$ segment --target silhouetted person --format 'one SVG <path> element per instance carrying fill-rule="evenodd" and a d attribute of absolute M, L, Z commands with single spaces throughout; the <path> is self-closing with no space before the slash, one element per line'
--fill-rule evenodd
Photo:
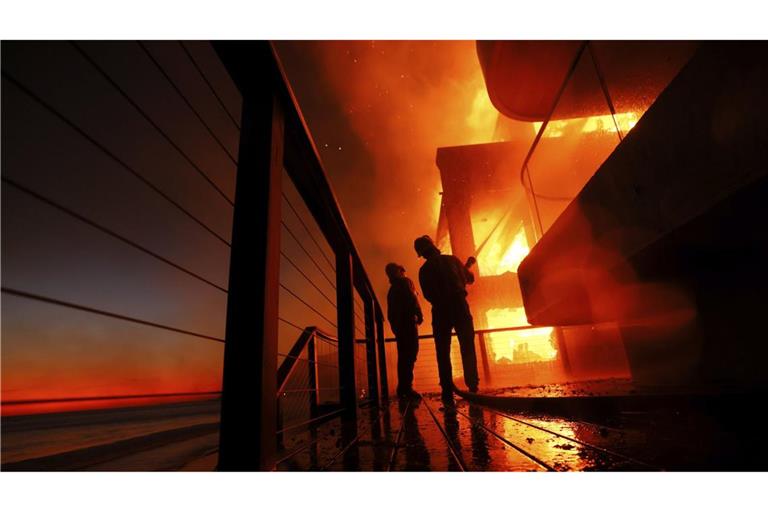
<path fill-rule="evenodd" d="M 413 371 L 418 352 L 418 325 L 423 322 L 423 317 L 413 282 L 405 276 L 405 268 L 395 263 L 390 263 L 384 268 L 391 284 L 387 297 L 387 316 L 396 339 L 398 359 L 397 364 L 398 378 L 397 395 L 401 398 L 419 398 L 419 394 L 413 390 Z"/>
<path fill-rule="evenodd" d="M 458 258 L 452 255 L 442 255 L 429 236 L 425 235 L 415 240 L 414 245 L 417 254 L 426 259 L 419 272 L 419 280 L 423 295 L 432 305 L 432 323 L 435 342 L 440 383 L 443 401 L 453 401 L 452 367 L 450 357 L 451 335 L 454 328 L 460 344 L 465 383 L 471 392 L 476 392 L 479 383 L 474 342 L 474 329 L 473 320 L 466 298 L 466 285 L 474 282 L 474 276 Z"/>

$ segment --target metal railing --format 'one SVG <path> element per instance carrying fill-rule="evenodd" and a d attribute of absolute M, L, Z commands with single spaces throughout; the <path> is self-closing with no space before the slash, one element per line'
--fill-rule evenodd
<path fill-rule="evenodd" d="M 28 308 L 62 308 L 72 312 L 80 329 L 99 324 L 102 339 L 92 341 L 91 354 L 110 351 L 107 341 L 142 340 L 151 343 L 198 343 L 182 347 L 201 368 L 181 368 L 210 379 L 195 389 L 162 389 L 155 396 L 142 391 L 109 395 L 108 382 L 86 382 L 93 391 L 87 395 L 54 396 L 42 401 L 189 396 L 222 393 L 219 469 L 270 469 L 280 436 L 338 411 L 353 416 L 363 400 L 377 403 L 386 397 L 387 381 L 382 312 L 288 81 L 269 42 L 178 43 L 174 42 L 89 42 L 12 42 L 3 44 L 3 224 L 4 362 L 12 363 L 18 336 L 10 325 L 23 323 Z M 4 395 L 4 406 L 34 407 L 40 400 Z M 105 356 L 98 375 L 107 380 L 117 358 Z M 76 364 L 48 354 L 48 365 Z M 21 372 L 3 372 L 22 389 Z M 355 335 L 366 338 L 364 347 L 354 344 Z M 318 325 L 307 339 L 307 325 Z"/>
<path fill-rule="evenodd" d="M 317 393 L 338 390 L 338 405 L 347 416 L 354 417 L 361 396 L 374 402 L 386 397 L 387 379 L 383 332 L 383 314 L 327 178 L 313 140 L 273 48 L 268 42 L 219 42 L 213 46 L 244 99 L 233 226 L 222 401 L 222 417 L 219 468 L 227 470 L 270 469 L 274 463 L 279 422 L 303 423 L 297 418 L 316 416 Z M 316 350 L 317 329 L 311 337 L 302 327 L 308 324 L 283 316 L 278 305 L 283 296 L 336 332 L 337 362 L 338 385 L 327 388 L 316 383 L 319 369 Z M 296 345 L 282 355 L 286 358 L 281 368 L 292 376 L 281 381 L 282 390 L 270 377 L 277 374 L 279 324 L 303 331 Z M 317 294 L 318 302 L 312 303 L 281 276 L 281 261 L 285 261 Z M 312 266 L 301 265 L 280 249 L 283 233 L 310 259 Z M 289 225 L 281 211 L 284 202 L 304 229 Z M 365 356 L 354 344 L 356 332 L 365 336 Z M 317 227 L 316 237 L 306 215 L 301 215 L 302 206 Z M 324 242 L 330 248 L 332 258 L 321 249 Z M 336 318 L 322 311 L 330 306 Z M 278 415 L 278 395 L 284 403 Z M 310 236 L 301 243 L 301 231 Z M 288 400 L 287 395 L 305 396 Z M 298 412 L 305 404 L 309 411 Z M 314 244 L 320 252 L 309 250 Z M 300 361 L 307 371 L 298 368 Z M 291 418 L 285 421 L 286 410 Z"/>
<path fill-rule="evenodd" d="M 340 387 L 338 383 L 338 345 L 338 340 L 332 336 L 315 327 L 309 327 L 304 330 L 288 353 L 280 353 L 284 358 L 278 370 L 277 395 L 278 418 L 277 431 L 279 448 L 283 446 L 283 437 L 287 432 L 306 429 L 328 420 L 344 412 L 339 402 Z"/>
<path fill-rule="evenodd" d="M 475 329 L 475 348 L 478 355 L 478 369 L 481 379 L 481 388 L 497 388 L 519 384 L 549 383 L 562 378 L 569 372 L 568 356 L 566 347 L 555 331 L 552 336 L 556 339 L 557 358 L 534 362 L 509 362 L 501 363 L 493 359 L 494 350 L 491 339 L 491 334 L 514 333 L 535 330 L 542 330 L 541 326 L 520 325 L 499 328 Z M 421 343 L 414 369 L 414 389 L 430 392 L 439 390 L 439 383 L 435 350 L 434 345 Z M 389 337 L 385 341 L 388 352 L 390 380 L 394 384 L 396 380 L 396 370 L 397 353 L 394 344 L 397 338 Z M 458 341 L 454 332 L 451 347 L 451 359 L 454 372 L 454 376 L 459 375 L 462 365 Z M 435 339 L 433 333 L 418 335 L 419 340 Z M 365 340 L 357 339 L 357 343 L 362 344 Z"/>
<path fill-rule="evenodd" d="M 229 251 L 230 243 L 224 233 L 232 202 L 229 195 L 236 162 L 227 157 L 233 144 L 226 127 L 217 123 L 215 109 L 210 109 L 206 94 L 217 94 L 211 83 L 192 102 L 185 91 L 212 70 L 207 64 L 197 68 L 199 75 L 189 74 L 185 86 L 181 88 L 158 59 L 161 47 L 127 41 L 104 48 L 93 42 L 11 42 L 3 45 L 3 131 L 4 153 L 2 184 L 4 225 L 3 322 L 11 326 L 30 311 L 36 312 L 40 329 L 45 329 L 47 314 L 60 323 L 80 315 L 71 332 L 101 330 L 103 346 L 88 347 L 92 352 L 105 351 L 104 366 L 100 372 L 87 371 L 81 379 L 98 377 L 86 386 L 60 381 L 48 397 L 14 401 L 12 392 L 4 395 L 4 413 L 23 403 L 25 413 L 34 413 L 36 404 L 64 411 L 70 403 L 89 401 L 126 403 L 130 400 L 194 396 L 202 390 L 172 387 L 138 386 L 135 392 L 112 393 L 114 386 L 105 381 L 117 360 L 109 354 L 110 342 L 120 345 L 125 332 L 156 343 L 185 343 L 204 340 L 224 343 L 223 332 L 216 332 L 216 321 L 186 321 L 150 308 L 159 289 L 151 278 L 160 275 L 205 301 L 225 301 L 229 290 L 221 283 L 226 261 L 211 257 L 204 266 L 189 253 L 208 252 L 217 256 Z M 14 327 L 4 330 L 4 361 L 10 365 L 6 374 L 13 386 L 35 390 L 35 386 L 19 380 L 25 373 L 27 364 L 68 375 L 81 375 L 76 361 L 56 353 L 75 341 L 65 338 L 51 346 L 52 353 L 39 352 L 37 359 L 15 359 L 19 333 Z M 197 149 L 211 152 L 205 162 L 190 140 L 170 127 L 166 113 L 123 75 L 125 70 L 112 64 L 113 52 L 134 56 L 133 71 L 154 82 L 157 97 L 179 109 L 175 114 L 194 117 L 187 135 L 201 128 L 205 135 L 196 141 Z M 125 139 L 153 148 L 156 160 L 142 159 L 126 148 Z M 150 230 L 123 213 L 128 208 L 141 211 L 141 216 L 156 215 Z M 219 382 L 213 374 L 206 374 L 206 395 L 218 393 Z M 207 212 L 180 190 L 194 190 L 197 198 L 212 201 Z M 137 311 L 129 311 L 123 296 L 143 298 Z M 215 362 L 216 349 L 189 344 L 189 352 L 207 352 Z M 179 233 L 187 243 L 174 247 L 164 242 Z M 35 263 L 46 269 L 42 279 L 29 272 Z M 142 348 L 126 345 L 125 354 L 138 354 Z M 128 281 L 120 280 L 123 273 L 141 277 Z M 100 293 L 104 283 L 109 283 L 110 294 Z M 144 380 L 160 377 L 148 370 Z M 190 60 L 200 50 L 186 50 Z M 163 292 L 168 299 L 174 296 L 168 287 Z M 122 138 L 113 127 L 124 126 Z M 88 396 L 80 396 L 84 387 L 92 391 Z"/>

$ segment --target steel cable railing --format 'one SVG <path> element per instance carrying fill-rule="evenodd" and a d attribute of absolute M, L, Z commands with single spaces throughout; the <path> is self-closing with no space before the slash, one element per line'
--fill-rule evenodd
<path fill-rule="evenodd" d="M 320 317 L 326 321 L 335 328 L 337 326 L 335 322 L 319 311 L 313 306 L 301 297 L 300 295 L 281 283 L 280 284 L 280 288 L 284 290 Z"/>
<path fill-rule="evenodd" d="M 192 271 L 166 258 L 154 251 L 143 246 L 132 240 L 97 222 L 91 220 L 69 208 L 22 185 L 10 178 L 2 176 L 2 183 L 7 184 L 35 199 L 99 231 L 172 267 L 204 283 L 227 294 L 227 289 Z"/>
<path fill-rule="evenodd" d="M 241 126 L 222 95 L 207 72 L 216 67 L 205 67 L 188 46 L 180 42 L 179 47 L 191 64 L 180 68 L 165 68 L 165 48 L 140 42 L 124 44 L 115 50 L 130 48 L 131 64 L 138 66 L 153 79 L 154 91 L 164 94 L 163 98 L 173 101 L 174 110 L 155 109 L 151 98 L 141 89 L 135 90 L 119 59 L 113 60 L 93 43 L 68 42 L 56 47 L 60 58 L 67 59 L 77 74 L 68 77 L 60 95 L 46 88 L 45 47 L 37 48 L 37 61 L 30 64 L 23 52 L 12 53 L 10 59 L 4 59 L 3 79 L 24 102 L 34 106 L 34 113 L 57 130 L 70 130 L 74 139 L 85 141 L 86 155 L 77 154 L 64 140 L 53 137 L 30 139 L 24 150 L 52 147 L 73 166 L 77 163 L 87 170 L 88 158 L 100 163 L 108 159 L 108 168 L 114 168 L 116 173 L 126 173 L 141 184 L 129 190 L 154 207 L 158 197 L 161 217 L 168 207 L 184 215 L 172 218 L 186 227 L 188 219 L 231 250 L 232 242 L 220 234 L 198 210 L 189 208 L 187 196 L 210 188 L 230 205 L 235 206 L 223 178 L 202 162 L 187 140 L 174 128 L 172 115 L 193 120 L 195 132 L 203 135 L 201 141 L 227 166 L 238 164 L 232 144 L 224 134 L 233 132 L 228 124 L 220 125 L 212 122 L 219 115 L 215 101 L 240 132 Z M 344 411 L 353 413 L 358 403 L 346 396 L 356 383 L 365 397 L 373 396 L 368 377 L 370 358 L 366 361 L 365 350 L 354 346 L 351 332 L 368 337 L 369 346 L 374 342 L 372 333 L 378 332 L 373 323 L 382 317 L 378 303 L 316 155 L 307 152 L 303 144 L 313 147 L 300 114 L 290 109 L 293 100 L 280 96 L 279 100 L 290 118 L 284 128 L 287 142 L 297 147 L 282 163 L 289 168 L 304 158 L 309 165 L 304 169 L 283 170 L 289 184 L 277 197 L 277 202 L 283 201 L 285 214 L 273 228 L 285 234 L 275 256 L 279 278 L 278 286 L 272 288 L 280 299 L 277 312 L 277 350 L 271 352 L 284 364 L 292 367 L 291 374 L 280 385 L 282 395 L 275 398 L 282 424 L 275 431 L 282 435 L 293 432 Z M 176 257 L 166 242 L 176 241 L 175 234 L 154 228 L 149 235 L 131 225 L 136 219 L 125 216 L 125 212 L 145 206 L 129 193 L 116 194 L 112 189 L 101 190 L 76 173 L 71 184 L 58 190 L 47 186 L 48 175 L 41 171 L 37 176 L 33 165 L 28 177 L 12 170 L 22 168 L 24 161 L 19 159 L 4 165 L 2 183 L 4 193 L 13 192 L 11 199 L 21 205 L 43 204 L 47 218 L 30 217 L 30 222 L 45 222 L 52 230 L 59 217 L 67 219 L 67 228 L 106 248 L 93 256 L 116 266 L 120 257 L 148 273 L 171 268 L 174 280 L 183 275 L 205 286 L 205 298 L 213 297 L 217 306 L 223 293 L 229 307 L 236 293 L 229 291 L 237 282 L 230 268 L 229 284 L 225 286 L 211 276 L 211 264 L 191 264 L 188 259 Z M 95 307 L 91 298 L 79 289 L 78 299 L 70 300 L 66 292 L 37 291 L 32 281 L 2 285 L 2 295 L 55 306 L 191 337 L 222 343 L 228 351 L 233 346 L 228 308 L 226 333 L 218 333 L 205 322 L 191 328 L 182 324 L 200 315 L 187 315 L 181 320 L 155 316 L 151 313 L 136 314 L 117 306 Z M 187 179 L 178 188 L 160 172 L 168 171 L 167 162 L 144 160 L 137 166 L 132 153 L 126 153 L 121 139 L 125 134 L 117 130 L 113 132 L 92 126 L 122 125 L 121 119 L 106 117 L 119 111 L 134 123 L 131 143 L 150 142 L 171 158 L 176 166 L 172 170 Z M 145 307 L 151 307 L 149 292 L 140 287 L 135 290 L 131 286 L 150 282 L 135 278 L 131 268 L 125 275 L 132 278 L 126 288 L 114 287 L 111 291 L 122 303 L 126 296 Z M 308 324 L 322 326 L 315 330 L 310 342 L 297 353 L 281 341 L 305 334 Z M 24 269 L 23 251 L 33 246 L 7 245 L 13 248 L 14 265 Z M 201 386 L 204 391 L 158 393 L 165 397 L 185 395 L 202 396 L 220 393 Z M 87 284 L 89 276 L 97 279 L 100 267 L 84 268 L 77 278 Z M 204 82 L 211 94 L 203 89 L 188 88 L 184 72 L 197 83 Z M 99 94 L 89 97 L 86 88 L 77 86 L 85 76 Z M 123 398 L 145 398 L 143 393 L 99 396 L 98 399 Z M 27 135 L 25 128 L 13 132 L 9 140 L 18 140 Z M 46 241 L 45 228 L 32 232 L 39 240 Z M 345 274 L 336 275 L 337 262 L 345 264 Z M 84 194 L 91 203 L 78 204 L 78 194 Z M 209 243 L 205 234 L 196 239 L 202 245 Z M 53 267 L 47 273 L 72 271 Z M 98 180 L 100 188 L 110 187 L 109 182 Z M 25 225 L 18 225 L 17 234 L 23 236 Z M 13 217 L 6 214 L 3 222 L 14 221 Z M 61 232 L 69 243 L 73 235 Z M 349 309 L 339 310 L 340 304 L 346 303 Z M 26 65 L 36 66 L 35 72 L 30 72 Z M 15 127 L 5 125 L 4 134 Z M 113 196 L 122 203 L 108 202 Z M 185 300 L 196 300 L 196 297 L 185 295 Z M 301 173 L 310 177 L 303 183 Z M 150 235 L 163 237 L 161 243 Z M 208 102 L 199 105 L 193 98 Z M 65 265 L 67 258 L 56 258 Z M 134 250 L 144 255 L 137 259 Z M 203 305 L 211 311 L 211 302 Z M 235 210 L 222 209 L 229 215 Z M 226 79 L 236 80 L 231 73 Z M 209 261 L 206 256 L 197 261 Z M 144 218 L 152 218 L 143 211 Z M 81 176 L 92 176 L 88 171 Z"/>
<path fill-rule="evenodd" d="M 495 342 L 492 338 L 494 334 L 513 333 L 540 330 L 541 326 L 522 325 L 498 328 L 476 329 L 474 338 L 476 350 L 478 371 L 480 375 L 482 387 L 489 385 L 500 387 L 517 382 L 529 384 L 551 376 L 560 377 L 563 370 L 563 361 L 559 358 L 534 362 L 520 362 L 508 361 L 503 363 L 492 359 Z M 436 355 L 434 344 L 420 342 L 418 355 L 414 369 L 414 388 L 423 391 L 439 391 Z M 462 361 L 457 338 L 455 332 L 452 336 L 451 351 L 451 358 L 454 375 L 461 375 Z M 395 345 L 396 337 L 385 338 L 388 360 L 397 361 L 397 354 Z M 394 363 L 387 368 L 391 376 L 392 386 L 397 380 Z M 434 340 L 434 333 L 420 334 L 418 340 Z M 357 339 L 356 344 L 362 347 L 365 339 Z"/>
<path fill-rule="evenodd" d="M 326 273 L 320 266 L 314 258 L 309 252 L 304 245 L 285 222 L 281 220 L 281 225 L 290 236 L 299 246 L 302 250 L 310 259 L 310 260 L 324 278 L 335 291 L 336 287 L 334 282 Z"/>
<path fill-rule="evenodd" d="M 201 273 L 181 264 L 112 227 L 65 204 L 62 200 L 43 193 L 9 174 L 9 166 L 4 164 L 2 182 L 4 190 L 13 190 L 58 212 L 68 218 L 76 221 L 153 259 L 227 295 L 227 288 L 206 277 Z M 59 121 L 117 165 L 117 169 L 125 171 L 158 197 L 228 247 L 230 243 L 202 220 L 120 157 L 105 143 L 99 140 L 31 87 L 20 80 L 10 71 L 4 68 L 2 72 L 3 80 L 42 108 L 51 118 Z M 2 294 L 27 300 L 56 306 L 196 338 L 223 343 L 224 337 L 193 330 L 165 322 L 151 321 L 132 314 L 111 310 L 32 291 L 3 285 Z M 101 395 L 94 397 L 54 397 L 46 399 L 4 401 L 3 406 L 27 405 L 41 403 L 92 400 L 113 400 L 218 394 L 218 390 L 144 394 Z M 173 148 L 182 153 L 180 146 L 151 119 L 137 102 L 126 95 L 124 90 L 100 69 L 100 73 L 122 93 L 126 100 L 150 122 Z M 81 55 L 94 64 L 76 43 L 71 43 Z M 211 181 L 207 180 L 216 189 L 221 193 L 221 189 Z M 4 130 L 13 130 L 13 125 L 5 125 Z M 6 222 L 14 218 L 6 212 Z M 190 157 L 184 154 L 185 160 L 191 161 Z M 213 139 L 218 139 L 214 133 L 210 133 Z"/>
<path fill-rule="evenodd" d="M 237 130 L 242 129 L 239 123 L 231 113 L 218 93 L 213 85 L 200 67 L 197 61 L 186 46 L 183 41 L 179 41 L 179 45 L 201 78 L 207 86 L 225 113 L 229 118 L 237 129 Z"/>
<path fill-rule="evenodd" d="M 338 403 L 338 393 L 341 389 L 336 378 L 328 380 L 327 376 L 338 372 L 338 365 L 326 362 L 328 358 L 337 359 L 337 343 L 333 338 L 315 327 L 304 329 L 294 345 L 288 353 L 279 353 L 284 359 L 278 371 L 278 424 L 277 429 L 278 441 L 282 446 L 286 432 L 293 431 L 294 435 L 301 435 L 305 430 L 321 421 L 329 419 L 342 411 Z M 334 351 L 321 350 L 321 346 L 330 346 Z M 327 397 L 330 391 L 336 392 L 335 396 Z M 296 444 L 290 441 L 289 445 Z"/>
<path fill-rule="evenodd" d="M 208 174 L 195 163 L 192 159 L 157 123 L 108 73 L 76 42 L 71 42 L 72 45 L 81 56 L 128 102 L 177 152 L 228 204 L 233 207 L 234 202 L 213 180 Z"/>
<path fill-rule="evenodd" d="M 152 54 L 143 42 L 137 40 L 137 43 L 144 53 L 149 59 L 190 110 L 226 155 L 231 162 L 237 167 L 237 160 L 226 147 L 219 137 L 215 133 L 183 92 L 167 72 Z"/>
<path fill-rule="evenodd" d="M 281 196 L 281 229 L 285 236 L 281 237 L 280 256 L 285 265 L 281 265 L 279 286 L 287 300 L 281 300 L 279 321 L 300 333 L 298 340 L 286 333 L 280 335 L 277 406 L 278 410 L 277 440 L 281 449 L 288 449 L 318 423 L 332 418 L 342 410 L 339 400 L 341 389 L 339 382 L 338 345 L 334 337 L 315 327 L 300 328 L 316 324 L 315 317 L 328 329 L 338 329 L 337 319 L 329 311 L 337 312 L 335 269 L 321 241 L 327 242 L 311 215 L 306 215 L 305 203 L 293 186 L 290 178 L 284 172 Z M 303 307 L 307 314 L 293 305 Z M 289 351 L 287 343 L 294 345 Z"/>
<path fill-rule="evenodd" d="M 294 206 L 283 190 L 282 197 L 293 213 L 295 217 L 301 224 L 305 231 L 319 251 L 321 255 L 328 264 L 331 270 L 335 273 L 335 266 L 334 264 L 323 249 L 312 232 Z"/>
<path fill-rule="evenodd" d="M 320 287 L 316 285 L 314 281 L 304 273 L 296 263 L 288 256 L 281 250 L 280 253 L 283 258 L 311 285 L 315 289 L 320 293 L 322 297 L 326 299 L 331 306 L 336 307 L 336 303 L 329 297 L 324 293 Z"/>
<path fill-rule="evenodd" d="M 129 316 L 74 303 L 57 299 L 12 288 L 3 286 L 1 291 L 7 294 L 38 301 L 96 314 L 156 328 L 223 343 L 225 340 L 222 338 L 195 332 L 163 324 L 152 322 Z"/>
<path fill-rule="evenodd" d="M 227 246 L 232 246 L 229 242 L 209 226 L 203 222 L 177 201 L 172 198 L 140 173 L 135 170 L 123 160 L 66 116 L 18 80 L 9 72 L 2 70 L 2 76 L 57 118 L 98 149 L 109 158 L 159 196 L 220 241 Z"/>

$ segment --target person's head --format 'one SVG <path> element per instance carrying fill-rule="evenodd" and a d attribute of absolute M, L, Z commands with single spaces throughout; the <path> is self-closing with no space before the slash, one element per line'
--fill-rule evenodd
<path fill-rule="evenodd" d="M 440 253 L 439 249 L 436 246 L 431 238 L 427 235 L 423 235 L 414 241 L 414 248 L 418 256 L 428 258 L 432 256 Z"/>
<path fill-rule="evenodd" d="M 385 272 L 391 282 L 399 278 L 404 277 L 405 273 L 405 268 L 399 264 L 393 263 L 388 263 L 385 268 Z"/>

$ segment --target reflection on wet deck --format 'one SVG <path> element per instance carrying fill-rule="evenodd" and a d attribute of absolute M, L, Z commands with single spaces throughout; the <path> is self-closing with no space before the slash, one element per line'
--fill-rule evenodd
<path fill-rule="evenodd" d="M 555 418 L 520 417 L 460 400 L 453 406 L 446 406 L 436 398 L 426 397 L 419 401 L 395 401 L 385 408 L 360 409 L 356 423 L 337 418 L 309 431 L 297 434 L 283 440 L 283 449 L 277 466 L 278 470 L 396 471 L 574 471 L 597 470 L 647 470 L 655 468 L 630 456 L 619 454 L 611 449 L 613 439 L 606 435 L 603 427 Z"/>

